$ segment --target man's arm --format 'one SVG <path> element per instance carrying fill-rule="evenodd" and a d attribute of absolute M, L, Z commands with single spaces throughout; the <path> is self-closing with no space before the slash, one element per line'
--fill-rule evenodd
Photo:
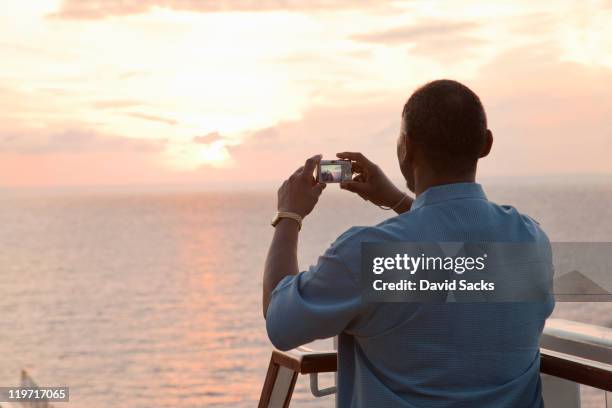
<path fill-rule="evenodd" d="M 344 152 L 336 154 L 338 158 L 351 160 L 353 165 L 353 171 L 355 175 L 352 181 L 342 182 L 340 186 L 341 188 L 357 194 L 365 200 L 385 209 L 391 209 L 400 214 L 409 211 L 412 205 L 413 199 L 396 187 L 380 168 L 380 167 L 373 163 L 362 154 L 357 152 Z"/>
<path fill-rule="evenodd" d="M 269 249 L 264 268 L 262 305 L 264 318 L 266 317 L 272 291 L 285 276 L 298 274 L 297 253 L 299 223 L 292 219 L 283 218 L 276 226 L 272 242 Z M 303 218 L 310 213 L 316 204 L 326 184 L 317 183 L 313 176 L 314 171 L 321 159 L 321 155 L 317 155 L 308 159 L 305 164 L 301 167 L 282 184 L 278 191 L 278 211 L 297 213 Z"/>
<path fill-rule="evenodd" d="M 296 275 L 299 271 L 297 257 L 297 250 L 299 229 L 299 225 L 295 220 L 284 218 L 277 225 L 275 229 L 273 238 L 265 261 L 263 283 L 263 314 L 265 319 L 270 301 L 270 295 L 272 291 L 285 276 L 292 275 Z"/>

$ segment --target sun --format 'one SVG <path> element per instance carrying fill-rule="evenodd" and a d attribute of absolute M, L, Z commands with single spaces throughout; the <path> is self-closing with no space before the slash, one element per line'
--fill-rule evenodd
<path fill-rule="evenodd" d="M 172 143 L 165 152 L 165 159 L 164 163 L 171 168 L 180 171 L 188 171 L 197 169 L 203 166 L 209 166 L 215 168 L 225 168 L 230 167 L 233 163 L 225 141 L 217 141 L 209 144 L 183 143 Z"/>

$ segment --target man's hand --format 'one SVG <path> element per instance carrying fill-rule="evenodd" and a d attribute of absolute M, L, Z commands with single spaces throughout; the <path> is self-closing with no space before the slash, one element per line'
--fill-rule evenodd
<path fill-rule="evenodd" d="M 278 211 L 284 211 L 296 213 L 303 217 L 309 214 L 317 203 L 318 199 L 326 185 L 323 183 L 317 183 L 313 175 L 316 168 L 321 159 L 322 155 L 316 155 L 306 160 L 304 165 L 296 170 L 281 186 L 278 191 Z"/>
<path fill-rule="evenodd" d="M 272 242 L 269 249 L 264 268 L 262 305 L 265 318 L 270 301 L 271 293 L 278 283 L 287 275 L 295 275 L 299 272 L 297 260 L 298 228 L 297 222 L 281 223 L 276 226 Z M 317 155 L 308 159 L 304 166 L 300 167 L 291 177 L 282 184 L 278 191 L 278 211 L 295 212 L 305 218 L 312 210 L 326 185 L 317 183 L 313 176 L 314 171 L 321 159 L 321 155 Z"/>
<path fill-rule="evenodd" d="M 401 213 L 409 210 L 413 200 L 408 197 L 402 201 L 405 194 L 394 185 L 379 167 L 366 158 L 363 154 L 355 152 L 344 152 L 336 154 L 338 158 L 351 160 L 353 171 L 356 175 L 352 181 L 341 182 L 340 188 L 356 193 L 365 200 L 370 201 L 376 205 L 380 206 L 393 207 L 400 204 L 397 208 L 394 208 L 396 212 Z"/>

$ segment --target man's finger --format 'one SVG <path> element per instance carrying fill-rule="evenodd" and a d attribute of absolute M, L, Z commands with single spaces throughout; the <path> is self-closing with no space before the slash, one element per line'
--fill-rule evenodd
<path fill-rule="evenodd" d="M 352 173 L 363 173 L 364 171 L 364 169 L 362 165 L 357 162 L 352 162 Z"/>
<path fill-rule="evenodd" d="M 292 175 L 292 177 L 297 177 L 301 175 L 304 168 L 304 166 L 300 166 Z"/>
<path fill-rule="evenodd" d="M 313 173 L 316 168 L 322 157 L 323 156 L 319 154 L 313 156 L 306 160 L 306 161 L 303 167 L 302 174 L 307 177 L 312 177 Z"/>
<path fill-rule="evenodd" d="M 313 190 L 317 197 L 318 196 L 319 196 L 326 187 L 326 184 L 324 183 L 317 183 L 313 188 Z"/>
<path fill-rule="evenodd" d="M 355 162 L 359 165 L 363 167 L 367 167 L 371 165 L 372 164 L 362 153 L 358 152 L 341 152 L 336 154 L 337 157 L 341 159 L 347 159 Z"/>
<path fill-rule="evenodd" d="M 356 181 L 345 181 L 340 183 L 340 188 L 343 189 L 356 193 L 363 193 L 366 187 L 366 184 L 362 182 Z"/>

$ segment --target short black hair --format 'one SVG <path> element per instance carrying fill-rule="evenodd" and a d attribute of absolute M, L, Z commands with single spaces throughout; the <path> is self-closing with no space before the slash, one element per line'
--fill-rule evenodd
<path fill-rule="evenodd" d="M 406 133 L 414 145 L 418 147 L 434 169 L 446 173 L 453 173 L 469 171 L 475 169 L 476 163 L 486 143 L 487 125 L 486 113 L 478 96 L 466 86 L 454 80 L 443 79 L 427 83 L 412 94 L 404 106 L 402 114 L 403 125 Z"/>

